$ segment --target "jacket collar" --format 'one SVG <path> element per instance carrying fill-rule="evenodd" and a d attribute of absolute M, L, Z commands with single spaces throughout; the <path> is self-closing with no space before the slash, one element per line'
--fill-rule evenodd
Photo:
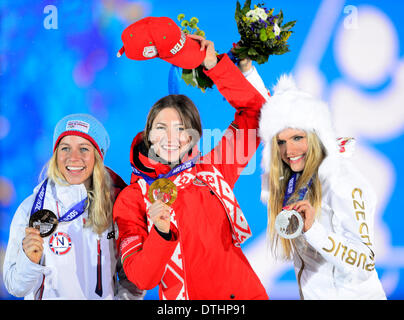
<path fill-rule="evenodd" d="M 45 207 L 47 200 L 53 201 L 56 200 L 65 208 L 68 209 L 74 205 L 78 202 L 86 198 L 87 196 L 87 191 L 84 184 L 74 185 L 66 184 L 66 182 L 62 181 L 55 182 L 55 181 L 48 179 L 48 182 L 45 199 Z M 39 190 L 40 186 L 42 185 L 43 181 L 34 189 L 35 195 Z"/>

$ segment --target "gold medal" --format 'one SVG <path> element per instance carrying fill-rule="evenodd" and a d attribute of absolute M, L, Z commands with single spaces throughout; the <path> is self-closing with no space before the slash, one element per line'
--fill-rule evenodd
<path fill-rule="evenodd" d="M 157 200 L 161 200 L 164 204 L 171 205 L 176 200 L 177 196 L 177 189 L 175 184 L 170 180 L 166 178 L 162 178 L 156 180 L 150 185 L 148 193 L 149 200 L 153 203 Z"/>

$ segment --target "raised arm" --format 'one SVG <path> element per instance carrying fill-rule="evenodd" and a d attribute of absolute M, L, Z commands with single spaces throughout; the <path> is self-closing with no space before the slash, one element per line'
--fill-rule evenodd
<path fill-rule="evenodd" d="M 232 187 L 255 153 L 260 141 L 257 135 L 257 131 L 261 108 L 266 100 L 265 98 L 268 94 L 262 81 L 255 68 L 246 72 L 248 80 L 243 74 L 234 64 L 226 54 L 219 56 L 219 61 L 215 67 L 205 72 L 213 81 L 221 93 L 226 99 L 236 110 L 234 120 L 227 129 L 219 143 L 212 151 L 203 157 L 203 163 L 209 163 L 215 165 L 221 172 Z M 257 86 L 263 94 L 262 94 L 253 86 Z"/>

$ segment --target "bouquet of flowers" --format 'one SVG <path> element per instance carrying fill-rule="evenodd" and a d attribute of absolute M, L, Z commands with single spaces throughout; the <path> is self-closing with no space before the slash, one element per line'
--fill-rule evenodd
<path fill-rule="evenodd" d="M 242 9 L 238 0 L 236 5 L 235 18 L 240 36 L 240 40 L 228 53 L 230 57 L 235 63 L 241 60 L 248 58 L 260 64 L 267 62 L 269 56 L 273 54 L 280 55 L 289 51 L 289 47 L 287 41 L 292 33 L 291 29 L 295 25 L 296 21 L 291 21 L 283 24 L 283 13 L 281 9 L 278 15 L 273 15 L 274 9 L 269 10 L 262 4 L 255 5 L 251 10 L 251 0 L 246 0 Z M 212 80 L 203 73 L 203 66 L 191 70 L 183 69 L 181 78 L 189 85 L 200 88 L 204 93 L 207 88 L 212 88 L 214 84 Z M 180 23 L 183 32 L 187 34 L 196 34 L 204 37 L 205 33 L 196 25 L 200 22 L 196 17 L 192 17 L 189 21 L 185 19 L 185 14 L 179 14 L 177 18 Z"/>
<path fill-rule="evenodd" d="M 274 9 L 269 10 L 262 4 L 255 5 L 251 10 L 251 0 L 246 0 L 243 7 L 237 2 L 235 14 L 235 18 L 240 36 L 240 40 L 232 50 L 233 55 L 240 60 L 247 58 L 256 61 L 259 65 L 268 61 L 268 57 L 273 54 L 280 55 L 290 51 L 287 42 L 292 32 L 291 28 L 295 25 L 296 21 L 291 21 L 282 25 L 283 21 L 283 13 L 281 9 L 278 15 L 273 15 Z"/>
<path fill-rule="evenodd" d="M 212 80 L 208 77 L 206 75 L 203 71 L 203 67 L 201 66 L 194 69 L 182 69 L 182 78 L 187 85 L 191 85 L 200 88 L 204 93 L 207 88 L 212 88 L 214 84 Z M 186 34 L 195 34 L 200 36 L 205 37 L 205 32 L 198 27 L 197 25 L 199 21 L 196 17 L 192 17 L 189 21 L 185 19 L 185 14 L 179 14 L 177 18 L 181 23 L 182 31 Z"/>

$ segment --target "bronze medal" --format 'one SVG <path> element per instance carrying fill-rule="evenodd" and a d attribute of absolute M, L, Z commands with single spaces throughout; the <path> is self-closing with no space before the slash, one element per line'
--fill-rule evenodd
<path fill-rule="evenodd" d="M 51 211 L 46 209 L 42 209 L 42 210 L 37 211 L 31 215 L 29 222 L 29 227 L 35 228 L 36 229 L 40 231 L 40 236 L 42 237 L 46 237 L 48 236 L 55 231 L 58 224 L 58 220 L 55 214 Z"/>
<path fill-rule="evenodd" d="M 153 203 L 157 200 L 161 200 L 164 204 L 171 205 L 176 200 L 177 194 L 177 189 L 175 184 L 170 180 L 166 178 L 162 178 L 156 180 L 150 185 L 148 193 L 149 200 Z"/>

